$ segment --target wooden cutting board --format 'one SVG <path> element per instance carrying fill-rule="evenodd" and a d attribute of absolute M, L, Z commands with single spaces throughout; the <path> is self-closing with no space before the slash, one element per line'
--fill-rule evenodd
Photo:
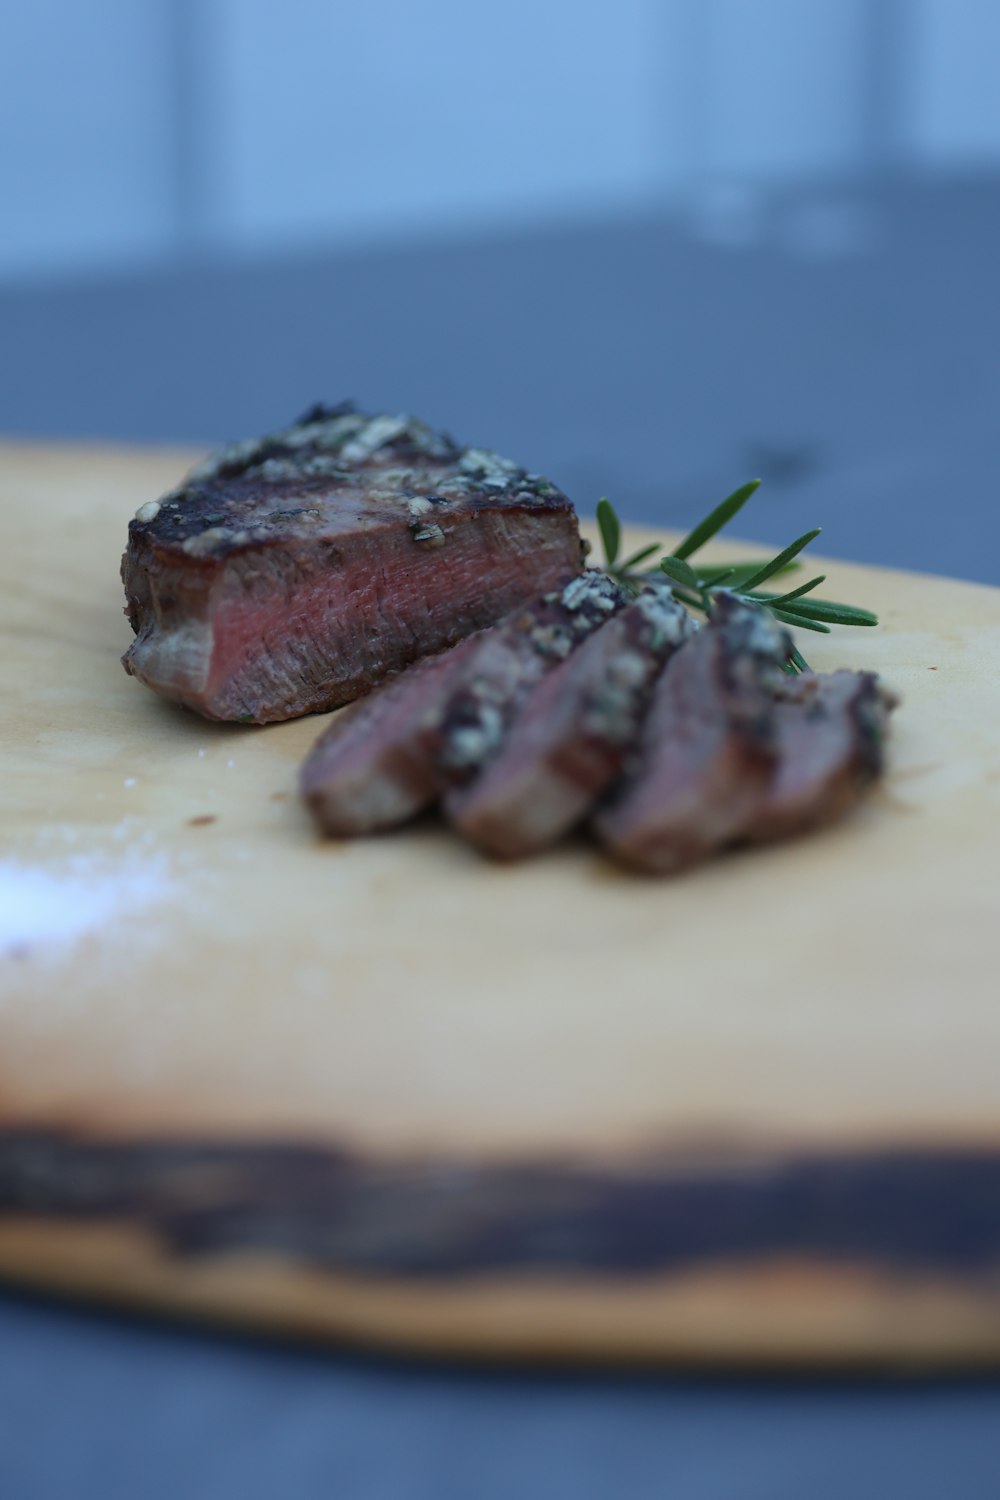
<path fill-rule="evenodd" d="M 127 678 L 117 661 L 128 640 L 117 570 L 128 516 L 175 481 L 189 454 L 11 447 L 0 451 L 3 756 L 0 823 L 0 1271 L 6 1278 L 245 1323 L 433 1351 L 720 1362 L 995 1361 L 1000 1355 L 1000 590 L 830 563 L 829 594 L 878 607 L 885 627 L 804 641 L 817 668 L 876 666 L 901 694 L 886 786 L 849 822 L 803 842 L 728 857 L 671 883 L 626 876 L 581 841 L 520 869 L 494 868 L 433 824 L 352 846 L 318 842 L 294 795 L 297 765 L 322 725 L 317 719 L 259 730 L 213 726 L 166 705 Z"/>

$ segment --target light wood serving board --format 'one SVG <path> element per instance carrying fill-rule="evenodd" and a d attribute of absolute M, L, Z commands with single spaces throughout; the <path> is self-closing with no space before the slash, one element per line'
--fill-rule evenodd
<path fill-rule="evenodd" d="M 974 1362 L 1000 1359 L 1000 590 L 830 563 L 829 594 L 878 607 L 885 627 L 804 641 L 817 668 L 876 666 L 900 693 L 886 785 L 847 823 L 806 841 L 724 858 L 677 881 L 653 882 L 621 873 L 581 840 L 522 868 L 494 868 L 434 824 L 352 846 L 318 842 L 294 794 L 297 765 L 323 725 L 315 719 L 259 730 L 213 726 L 166 705 L 126 677 L 117 660 L 128 642 L 117 569 L 129 515 L 176 480 L 189 454 L 8 446 L 0 452 L 3 777 L 0 788 L 0 1274 L 14 1280 L 261 1326 L 438 1352 L 728 1362 Z"/>

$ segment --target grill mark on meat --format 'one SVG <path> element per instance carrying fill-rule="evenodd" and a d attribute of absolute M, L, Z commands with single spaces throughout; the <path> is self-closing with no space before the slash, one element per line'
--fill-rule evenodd
<path fill-rule="evenodd" d="M 403 822 L 434 802 L 450 783 L 467 777 L 498 748 L 505 728 L 528 692 L 593 630 L 626 604 L 622 589 L 603 573 L 587 572 L 569 581 L 561 592 L 549 595 L 439 657 L 390 681 L 330 724 L 305 762 L 300 779 L 301 792 L 322 830 L 339 838 L 354 836 Z"/>
<path fill-rule="evenodd" d="M 600 628 L 536 687 L 511 726 L 502 751 L 470 784 L 448 790 L 443 809 L 458 832 L 489 854 L 505 859 L 524 858 L 558 839 L 585 816 L 594 802 L 619 773 L 641 728 L 655 679 L 677 647 L 693 633 L 694 621 L 663 586 L 649 589 Z"/>
<path fill-rule="evenodd" d="M 883 769 L 883 743 L 889 715 L 899 702 L 874 673 L 842 671 L 825 675 L 807 674 L 787 681 L 778 689 L 775 718 L 779 763 L 757 815 L 747 830 L 747 838 L 759 842 L 792 836 L 836 820 L 850 811 Z"/>
<path fill-rule="evenodd" d="M 775 689 L 790 643 L 786 632 L 770 624 L 758 610 L 720 593 L 708 625 L 674 655 L 657 683 L 634 763 L 607 805 L 598 811 L 592 825 L 602 843 L 617 859 L 643 873 L 665 874 L 687 867 L 736 839 L 753 820 L 767 792 L 776 758 Z"/>
<path fill-rule="evenodd" d="M 222 450 L 193 472 L 177 491 L 141 507 L 130 527 L 123 568 L 128 617 L 137 636 L 124 659 L 126 670 L 160 693 L 212 718 L 268 722 L 338 706 L 365 692 L 387 675 L 492 623 L 580 569 L 581 552 L 575 512 L 566 497 L 545 479 L 485 450 L 460 448 L 449 438 L 410 418 L 366 415 L 346 407 L 314 409 L 302 422 L 280 433 Z"/>

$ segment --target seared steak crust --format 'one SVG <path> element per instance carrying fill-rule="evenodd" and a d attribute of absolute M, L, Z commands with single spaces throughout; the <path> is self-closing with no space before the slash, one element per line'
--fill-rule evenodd
<path fill-rule="evenodd" d="M 506 859 L 527 857 L 554 842 L 578 822 L 617 775 L 639 734 L 655 679 L 673 652 L 693 632 L 693 620 L 664 587 L 650 588 L 588 638 L 580 648 L 537 686 L 512 724 L 502 751 L 470 785 L 452 788 L 444 799 L 445 812 L 458 832 L 489 854 Z"/>
<path fill-rule="evenodd" d="M 263 723 L 336 707 L 358 697 L 391 673 L 488 625 L 580 569 L 580 545 L 575 512 L 566 497 L 551 483 L 486 450 L 464 448 L 409 417 L 365 415 L 348 406 L 314 409 L 284 432 L 222 450 L 193 472 L 178 490 L 140 508 L 130 526 L 122 573 L 135 640 L 124 658 L 125 669 L 161 694 L 216 719 Z"/>
<path fill-rule="evenodd" d="M 822 675 L 807 674 L 784 681 L 778 690 L 775 714 L 778 764 L 759 811 L 746 832 L 755 842 L 783 838 L 835 821 L 851 809 L 882 771 L 884 737 L 889 714 L 898 701 L 871 672 L 840 671 Z"/>
<path fill-rule="evenodd" d="M 759 611 L 723 594 L 718 596 L 709 624 L 672 657 L 656 687 L 633 765 L 592 824 L 600 840 L 617 859 L 643 873 L 670 873 L 694 863 L 738 838 L 758 813 L 773 773 L 777 753 L 774 692 L 790 643 L 785 632 L 771 625 Z"/>

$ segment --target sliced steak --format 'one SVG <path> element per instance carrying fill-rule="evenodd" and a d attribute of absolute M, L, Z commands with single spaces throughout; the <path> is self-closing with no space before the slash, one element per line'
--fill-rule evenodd
<path fill-rule="evenodd" d="M 127 671 L 161 694 L 214 719 L 264 723 L 336 707 L 368 691 L 391 672 L 481 629 L 580 570 L 581 553 L 576 516 L 568 499 L 551 483 L 488 451 L 461 447 L 411 418 L 366 415 L 346 407 L 313 409 L 296 425 L 266 438 L 226 448 L 192 473 L 177 491 L 141 507 L 130 526 L 122 572 L 135 640 L 123 660 Z"/>
<path fill-rule="evenodd" d="M 502 750 L 469 785 L 452 788 L 444 799 L 445 812 L 458 831 L 488 854 L 507 859 L 526 857 L 554 842 L 586 815 L 599 795 L 616 778 L 638 736 L 656 677 L 677 647 L 693 633 L 694 621 L 672 598 L 668 587 L 650 587 L 598 630 L 535 688 L 512 723 Z"/>
<path fill-rule="evenodd" d="M 301 791 L 323 831 L 338 837 L 355 836 L 398 824 L 434 802 L 447 788 L 468 778 L 500 748 L 507 725 L 528 693 L 627 601 L 622 589 L 603 573 L 587 571 L 572 579 L 560 592 L 553 592 L 494 626 L 391 680 L 331 722 L 302 767 Z"/>
<path fill-rule="evenodd" d="M 702 859 L 740 835 L 753 820 L 767 792 L 776 757 L 775 690 L 790 643 L 786 633 L 769 622 L 760 611 L 720 593 L 708 624 L 674 654 L 656 686 L 633 764 L 605 807 L 596 814 L 593 826 L 602 843 L 619 860 L 640 871 L 660 874 L 674 871 Z"/>
<path fill-rule="evenodd" d="M 749 838 L 760 841 L 782 838 L 829 823 L 848 812 L 883 770 L 883 742 L 889 714 L 898 701 L 871 672 L 841 671 L 826 675 L 807 674 L 784 681 L 777 692 L 776 717 L 778 765 L 762 805 L 746 831 Z"/>
<path fill-rule="evenodd" d="M 351 837 L 402 824 L 436 799 L 442 788 L 442 775 L 434 750 L 433 720 L 440 700 L 480 642 L 478 633 L 436 656 L 426 658 L 386 681 L 378 688 L 337 715 L 312 750 L 301 770 L 300 791 L 323 831 L 337 837 Z"/>

